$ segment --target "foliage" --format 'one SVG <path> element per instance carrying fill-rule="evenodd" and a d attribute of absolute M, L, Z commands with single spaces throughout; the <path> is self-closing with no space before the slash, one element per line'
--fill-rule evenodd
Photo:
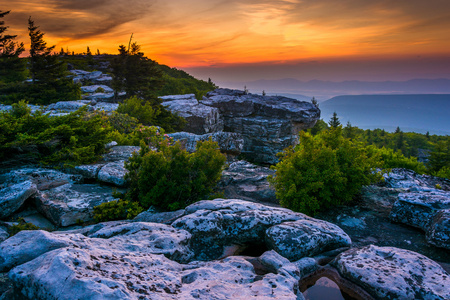
<path fill-rule="evenodd" d="M 446 167 L 450 167 L 450 139 L 446 140 L 448 141 L 440 141 L 435 144 L 433 149 L 430 153 L 429 159 L 427 164 L 429 169 L 431 173 L 437 173 L 442 169 Z"/>
<path fill-rule="evenodd" d="M 86 108 L 82 108 L 75 112 L 64 116 L 58 116 L 52 117 L 45 115 L 40 111 L 31 114 L 26 102 L 22 101 L 14 105 L 11 112 L 0 112 L 0 151 L 0 160 L 12 159 L 18 155 L 23 155 L 31 162 L 41 161 L 41 163 L 59 166 L 90 163 L 98 159 L 105 150 L 104 146 L 108 141 L 109 126 L 105 119 L 99 114 L 88 113 Z"/>
<path fill-rule="evenodd" d="M 417 161 L 417 158 L 413 157 L 408 158 L 404 156 L 400 150 L 395 151 L 391 149 L 383 147 L 384 148 L 377 148 L 373 145 L 366 147 L 370 155 L 374 155 L 379 156 L 382 162 L 381 168 L 385 169 L 400 168 L 404 168 L 412 170 L 420 174 L 426 173 L 426 168 L 423 163 Z"/>
<path fill-rule="evenodd" d="M 120 145 L 127 145 L 140 146 L 142 142 L 147 143 L 151 142 L 155 143 L 155 140 L 159 140 L 158 137 L 160 137 L 164 134 L 164 130 L 153 126 L 147 126 L 139 125 L 130 133 L 121 133 L 116 130 L 112 131 L 108 136 L 108 139 L 116 141 Z"/>
<path fill-rule="evenodd" d="M 446 167 L 441 168 L 439 171 L 434 174 L 434 175 L 438 177 L 450 179 L 450 166 L 446 166 Z"/>
<path fill-rule="evenodd" d="M 217 143 L 212 141 L 198 142 L 196 152 L 190 153 L 183 149 L 178 141 L 172 145 L 169 138 L 156 143 L 157 150 L 152 150 L 149 146 L 142 145 L 140 153 L 133 155 L 125 166 L 128 170 L 127 178 L 130 182 L 130 187 L 127 193 L 126 199 L 136 201 L 145 209 L 152 205 L 158 206 L 165 209 L 174 210 L 186 207 L 188 205 L 199 200 L 211 192 L 213 188 L 220 178 L 222 169 L 226 160 L 224 155 L 219 152 Z"/>
<path fill-rule="evenodd" d="M 354 195 L 358 193 L 363 185 L 369 184 L 380 179 L 380 175 L 373 170 L 381 165 L 378 155 L 368 155 L 367 151 L 360 143 L 351 141 L 342 137 L 342 127 L 338 126 L 313 137 L 310 133 L 301 132 L 300 137 L 300 144 L 294 149 L 288 148 L 281 154 L 280 161 L 274 168 L 277 173 L 268 179 L 275 186 L 277 196 L 281 205 L 290 209 L 314 215 L 317 211 L 350 202 Z"/>
<path fill-rule="evenodd" d="M 137 96 L 140 98 L 145 99 L 153 96 L 155 91 L 159 89 L 163 83 L 161 79 L 162 73 L 158 67 L 156 62 L 145 57 L 143 52 L 140 51 L 140 46 L 136 43 L 132 43 L 127 50 L 124 45 L 119 45 L 119 54 L 111 63 L 113 77 L 112 86 L 117 96 L 118 92 L 125 91 L 126 97 Z"/>
<path fill-rule="evenodd" d="M 141 123 L 145 125 L 154 125 L 157 116 L 160 112 L 158 108 L 151 105 L 151 103 L 144 101 L 136 96 L 133 96 L 120 103 L 117 112 L 122 114 L 126 114 L 131 117 L 135 118 Z"/>
<path fill-rule="evenodd" d="M 25 80 L 26 76 L 26 71 L 25 60 L 18 58 L 25 50 L 23 43 L 17 43 L 13 40 L 18 36 L 14 35 L 3 34 L 8 30 L 8 26 L 4 26 L 5 22 L 1 20 L 0 23 L 0 82 L 6 83 L 15 82 L 19 82 Z M 10 11 L 2 12 L 0 9 L 0 19 L 4 17 L 10 13 Z"/>
<path fill-rule="evenodd" d="M 15 235 L 21 231 L 26 230 L 37 230 L 41 229 L 37 226 L 31 223 L 27 223 L 23 218 L 19 218 L 18 220 L 18 224 L 15 224 L 9 227 L 8 230 L 8 231 L 11 237 Z"/>
<path fill-rule="evenodd" d="M 334 112 L 332 117 L 328 123 L 330 127 L 335 128 L 339 126 L 340 124 L 341 126 L 341 124 L 338 117 L 337 118 L 337 114 L 338 113 Z"/>
<path fill-rule="evenodd" d="M 114 201 L 106 202 L 94 207 L 94 218 L 96 222 L 102 222 L 118 220 L 131 219 L 135 217 L 144 210 L 138 205 L 140 204 L 136 202 L 119 199 Z"/>

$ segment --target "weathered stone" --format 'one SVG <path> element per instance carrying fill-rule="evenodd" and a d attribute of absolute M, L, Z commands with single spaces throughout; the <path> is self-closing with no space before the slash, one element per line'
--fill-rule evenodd
<path fill-rule="evenodd" d="M 150 209 L 146 211 L 141 213 L 132 220 L 135 222 L 148 222 L 159 223 L 170 224 L 175 220 L 180 217 L 184 215 L 185 211 L 184 209 L 170 212 L 155 212 L 155 210 L 151 208 Z"/>
<path fill-rule="evenodd" d="M 270 168 L 258 166 L 245 161 L 238 161 L 230 164 L 222 173 L 222 177 L 218 184 L 218 188 L 224 191 L 224 196 L 227 198 L 243 199 L 244 200 L 262 202 L 279 203 L 276 198 L 274 189 L 267 180 L 268 176 L 272 175 L 276 172 Z"/>
<path fill-rule="evenodd" d="M 68 112 L 72 112 L 77 110 L 86 105 L 90 105 L 90 101 L 86 100 L 78 100 L 76 101 L 62 101 L 52 104 L 51 104 L 46 107 L 45 106 L 45 111 L 55 110 Z M 92 107 L 89 108 L 92 110 Z"/>
<path fill-rule="evenodd" d="M 116 162 L 112 162 L 107 164 L 102 167 L 101 168 L 98 173 L 97 179 L 102 182 L 113 184 L 119 187 L 123 187 L 127 185 L 127 182 L 124 177 L 129 172 L 125 169 L 124 165 L 124 161 L 118 161 Z"/>
<path fill-rule="evenodd" d="M 82 176 L 87 179 L 96 179 L 100 170 L 104 165 L 105 164 L 96 164 L 92 165 L 83 165 L 77 166 L 74 168 L 75 172 L 79 173 Z"/>
<path fill-rule="evenodd" d="M 176 141 L 180 141 L 188 152 L 194 152 L 196 149 L 196 145 L 198 141 L 205 141 L 210 139 L 218 143 L 220 151 L 228 154 L 235 155 L 235 156 L 240 154 L 243 148 L 243 144 L 244 142 L 242 138 L 239 134 L 228 132 L 218 132 L 200 135 L 195 134 L 186 132 L 176 132 L 168 135 Z"/>
<path fill-rule="evenodd" d="M 115 103 L 101 102 L 97 102 L 94 107 L 95 111 L 96 110 L 108 112 L 112 112 L 117 110 L 119 105 L 120 104 Z M 108 98 L 110 98 L 109 96 Z M 98 97 L 97 99 L 99 99 Z"/>
<path fill-rule="evenodd" d="M 313 126 L 320 116 L 320 110 L 310 103 L 284 97 L 272 96 L 263 96 L 252 94 L 247 94 L 240 91 L 225 89 L 219 89 L 208 93 L 200 103 L 208 106 L 218 108 L 221 115 L 224 121 L 224 131 L 235 132 L 241 134 L 244 139 L 244 146 L 243 153 L 248 155 L 252 160 L 267 163 L 276 163 L 277 159 L 276 154 L 287 147 L 298 143 L 298 134 L 300 130 L 309 128 Z"/>
<path fill-rule="evenodd" d="M 26 200 L 36 193 L 37 191 L 36 185 L 30 181 L 25 181 L 0 190 L 0 218 L 4 218 L 8 217 L 18 210 L 22 206 Z"/>
<path fill-rule="evenodd" d="M 115 162 L 120 161 L 127 160 L 131 157 L 134 152 L 138 153 L 141 147 L 137 146 L 115 146 L 111 148 L 109 152 L 103 155 L 103 159 L 101 159 L 105 162 Z"/>
<path fill-rule="evenodd" d="M 426 192 L 403 193 L 399 194 L 397 202 L 393 206 L 389 217 L 391 220 L 419 228 L 425 231 L 428 229 L 435 215 L 439 210 L 446 209 L 450 209 L 450 192 L 446 192 L 435 190 L 436 191 Z"/>
<path fill-rule="evenodd" d="M 95 184 L 65 184 L 65 185 L 40 193 L 35 197 L 35 201 L 37 210 L 57 226 L 62 226 L 64 227 L 82 222 L 91 221 L 93 216 L 93 207 L 101 204 L 107 202 L 114 200 L 112 193 L 112 188 L 102 186 Z"/>
<path fill-rule="evenodd" d="M 81 87 L 81 91 L 85 93 L 94 93 L 98 91 L 104 93 L 104 92 L 108 93 L 112 93 L 113 91 L 113 89 L 108 86 L 104 85 L 91 85 L 89 86 L 83 86 Z"/>
<path fill-rule="evenodd" d="M 196 255 L 196 259 L 203 260 L 209 260 L 216 259 L 224 255 L 226 246 L 239 245 L 252 245 L 256 247 L 265 247 L 264 242 L 265 231 L 270 227 L 288 221 L 292 221 L 310 218 L 302 214 L 293 212 L 288 209 L 269 207 L 256 203 L 233 199 L 217 199 L 213 201 L 201 201 L 191 205 L 185 209 L 186 215 L 176 220 L 172 224 L 173 227 L 186 230 L 192 234 L 192 248 Z"/>
<path fill-rule="evenodd" d="M 426 232 L 426 237 L 428 242 L 438 247 L 446 248 L 450 250 L 450 209 L 444 209 L 437 212 L 434 217 L 429 227 Z"/>
<path fill-rule="evenodd" d="M 0 227 L 0 243 L 7 239 L 9 237 L 9 233 L 7 231 Z"/>
<path fill-rule="evenodd" d="M 36 186 L 38 190 L 45 190 L 59 186 L 68 183 L 73 183 L 80 182 L 82 178 L 80 175 L 68 174 L 55 170 L 51 169 L 37 168 L 23 168 L 21 169 L 13 170 L 7 173 L 0 175 L 0 182 L 4 187 L 14 184 L 20 183 L 24 181 L 29 181 L 33 182 Z"/>
<path fill-rule="evenodd" d="M 374 297 L 378 299 L 450 299 L 450 275 L 443 270 L 441 266 L 435 262 L 422 255 L 411 251 L 390 247 L 379 247 L 371 245 L 363 248 L 355 248 L 347 251 L 339 255 L 333 263 L 336 267 L 341 275 L 346 278 L 361 286 Z"/>
<path fill-rule="evenodd" d="M 174 95 L 161 97 L 163 101 L 162 105 L 172 112 L 186 119 L 186 124 L 183 129 L 183 131 L 199 134 L 203 134 L 217 132 L 223 130 L 223 122 L 219 114 L 219 110 L 216 108 L 204 105 L 198 102 L 194 94 L 189 94 L 187 95 Z"/>
<path fill-rule="evenodd" d="M 110 99 L 114 97 L 114 93 L 94 93 L 86 96 L 83 98 L 90 100 L 94 100 L 98 101 L 99 100 L 103 100 Z"/>
<path fill-rule="evenodd" d="M 399 188 L 405 191 L 410 192 L 417 192 L 435 190 L 437 185 L 441 186 L 441 190 L 450 191 L 450 180 L 433 176 L 427 175 L 421 175 L 411 170 L 398 168 L 394 168 L 388 173 L 383 175 L 385 184 L 387 187 L 394 188 Z"/>
<path fill-rule="evenodd" d="M 347 247 L 351 245 L 351 240 L 345 232 L 337 226 L 331 223 L 325 221 L 314 219 L 304 219 L 291 222 L 287 222 L 270 227 L 266 232 L 266 241 L 270 249 L 274 250 L 291 261 L 295 261 L 308 256 L 313 256 L 326 251 L 343 247 Z"/>

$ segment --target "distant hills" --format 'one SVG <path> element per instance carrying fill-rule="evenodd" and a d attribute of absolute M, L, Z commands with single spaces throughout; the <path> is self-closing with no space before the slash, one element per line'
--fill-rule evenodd
<path fill-rule="evenodd" d="M 388 131 L 394 131 L 398 125 L 402 131 L 412 131 L 422 133 L 431 132 L 429 134 L 450 135 L 450 94 L 418 94 L 414 95 L 354 95 L 338 96 L 328 100 L 319 104 L 322 113 L 321 118 L 328 122 L 335 110 L 341 122 L 345 126 L 348 121 L 354 126 L 366 129 L 383 128 Z"/>
<path fill-rule="evenodd" d="M 384 94 L 450 94 L 450 79 L 416 79 L 405 81 L 394 81 L 372 82 L 354 80 L 350 81 L 335 82 L 331 81 L 313 80 L 305 82 L 290 78 L 275 80 L 261 80 L 246 82 L 227 82 L 219 83 L 220 86 L 241 89 L 245 86 L 253 93 L 260 93 L 264 90 L 268 94 L 286 94 L 303 96 L 307 95 L 310 99 L 313 95 L 318 101 L 323 101 L 339 95 Z"/>

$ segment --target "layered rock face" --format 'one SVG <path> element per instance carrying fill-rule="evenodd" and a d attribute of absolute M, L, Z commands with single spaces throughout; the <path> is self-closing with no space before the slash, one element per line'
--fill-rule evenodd
<path fill-rule="evenodd" d="M 244 140 L 244 146 L 243 153 L 248 155 L 254 161 L 266 163 L 277 163 L 276 154 L 287 147 L 298 143 L 298 134 L 300 130 L 311 128 L 320 117 L 320 110 L 310 103 L 279 96 L 263 96 L 252 94 L 247 94 L 241 91 L 226 89 L 218 89 L 208 93 L 201 103 L 208 106 L 218 108 L 224 123 L 224 130 L 241 134 Z"/>

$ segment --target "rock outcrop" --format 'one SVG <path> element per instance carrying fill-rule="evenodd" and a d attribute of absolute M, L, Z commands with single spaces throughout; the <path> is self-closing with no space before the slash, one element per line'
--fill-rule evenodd
<path fill-rule="evenodd" d="M 208 106 L 218 108 L 224 123 L 224 131 L 234 132 L 242 135 L 244 139 L 244 146 L 243 153 L 248 155 L 254 161 L 266 163 L 277 163 L 276 153 L 283 151 L 286 147 L 298 144 L 298 134 L 300 130 L 313 127 L 315 123 L 320 117 L 320 111 L 317 107 L 310 103 L 284 97 L 274 96 L 263 96 L 252 94 L 247 94 L 243 91 L 224 89 L 218 89 L 208 93 L 200 103 Z"/>
<path fill-rule="evenodd" d="M 25 181 L 0 190 L 0 218 L 4 218 L 8 217 L 18 210 L 28 198 L 35 194 L 37 191 L 36 185 L 29 181 Z"/>

